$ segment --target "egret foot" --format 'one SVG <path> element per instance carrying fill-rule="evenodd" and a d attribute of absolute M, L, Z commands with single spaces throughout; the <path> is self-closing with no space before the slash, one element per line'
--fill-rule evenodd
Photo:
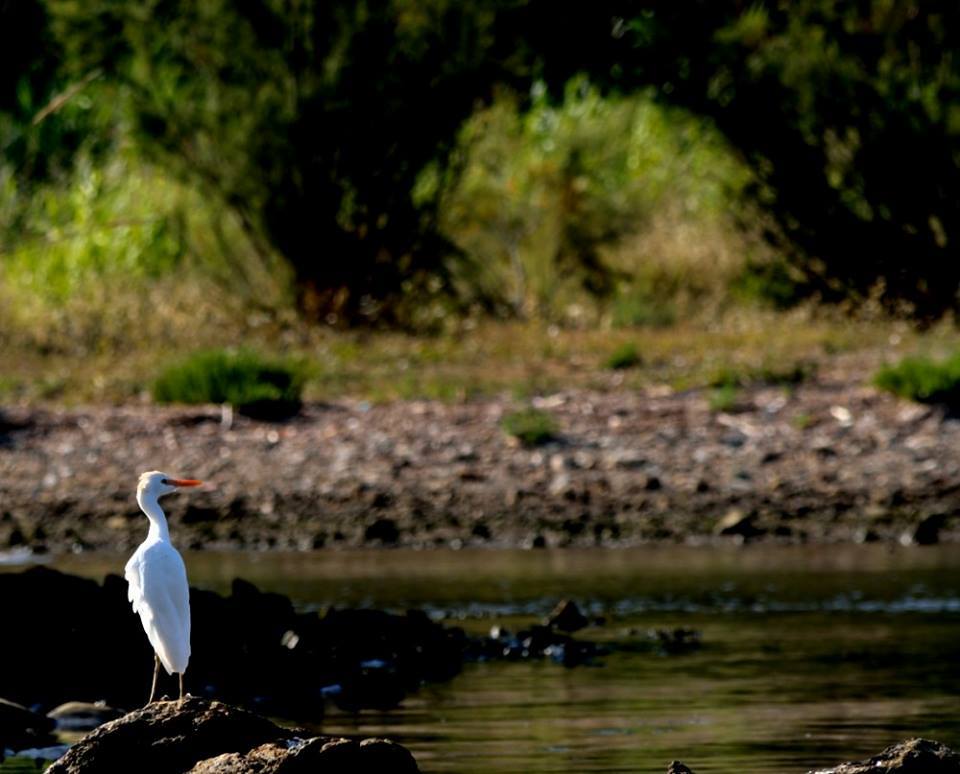
<path fill-rule="evenodd" d="M 159 656 L 155 654 L 155 667 L 150 694 L 147 704 L 148 705 L 154 701 L 157 685 L 160 667 L 160 663 Z"/>

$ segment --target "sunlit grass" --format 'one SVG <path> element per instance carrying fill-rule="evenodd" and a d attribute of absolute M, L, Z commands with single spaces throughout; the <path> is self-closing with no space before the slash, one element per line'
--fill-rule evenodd
<path fill-rule="evenodd" d="M 136 338 L 118 349 L 77 351 L 65 346 L 38 347 L 34 339 L 4 338 L 0 343 L 3 364 L 0 399 L 68 403 L 149 400 L 149 387 L 164 365 L 194 352 L 217 347 L 245 346 L 267 353 L 278 352 L 304 363 L 304 399 L 317 400 L 349 397 L 377 402 L 424 398 L 453 402 L 502 393 L 518 400 L 563 389 L 639 389 L 655 385 L 687 390 L 725 383 L 745 385 L 795 382 L 816 373 L 819 378 L 831 378 L 830 364 L 852 358 L 866 383 L 879 365 L 915 352 L 936 355 L 960 349 L 960 334 L 947 323 L 921 334 L 898 322 L 879 320 L 854 321 L 799 311 L 787 314 L 755 309 L 733 312 L 715 324 L 679 323 L 666 328 L 614 329 L 609 328 L 565 329 L 534 322 L 483 321 L 459 326 L 444 334 L 421 336 L 396 332 L 342 331 L 277 320 L 255 325 L 241 317 L 234 325 L 198 324 L 187 314 L 165 327 L 165 335 Z M 644 355 L 641 362 L 627 369 L 608 369 L 605 365 L 631 346 Z"/>
<path fill-rule="evenodd" d="M 277 418 L 291 415 L 300 409 L 303 377 L 300 369 L 293 363 L 272 358 L 266 358 L 252 351 L 210 350 L 197 352 L 166 366 L 152 383 L 152 394 L 154 401 L 162 403 L 226 403 L 249 415 L 266 418 Z"/>
<path fill-rule="evenodd" d="M 935 359 L 924 356 L 906 357 L 896 364 L 883 367 L 874 375 L 874 383 L 879 387 L 895 394 L 915 401 L 927 403 L 941 403 L 955 407 L 960 405 L 960 354 L 955 354 L 945 359 Z"/>

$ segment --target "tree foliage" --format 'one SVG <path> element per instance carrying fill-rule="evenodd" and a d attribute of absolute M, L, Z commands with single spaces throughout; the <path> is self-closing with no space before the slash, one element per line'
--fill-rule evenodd
<path fill-rule="evenodd" d="M 625 34 L 633 44 L 623 83 L 658 83 L 663 96 L 712 117 L 752 164 L 760 182 L 756 195 L 780 227 L 773 236 L 804 268 L 809 289 L 829 299 L 864 296 L 876 289 L 891 306 L 906 301 L 916 315 L 931 316 L 956 307 L 960 276 L 960 102 L 960 6 L 944 1 L 872 0 L 852 4 L 825 1 L 735 3 L 737 2 L 653 2 L 628 22 Z"/>
<path fill-rule="evenodd" d="M 197 183 L 233 210 L 262 250 L 283 254 L 295 271 L 302 308 L 316 315 L 378 316 L 409 288 L 442 288 L 448 281 L 447 258 L 458 251 L 441 236 L 438 213 L 444 188 L 417 189 L 423 171 L 435 166 L 453 181 L 459 171 L 450 155 L 462 124 L 503 83 L 525 96 L 536 81 L 558 102 L 570 77 L 581 72 L 606 93 L 653 89 L 659 98 L 711 117 L 755 171 L 754 197 L 772 217 L 769 235 L 801 269 L 801 291 L 834 300 L 878 293 L 892 308 L 904 301 L 917 316 L 928 317 L 956 308 L 960 276 L 960 6 L 943 0 L 867 0 L 855 3 L 773 0 L 595 0 L 490 0 L 481 4 L 444 0 L 147 0 L 24 0 L 3 5 L 0 32 L 0 150 L 19 180 L 41 178 L 70 161 L 72 148 L 91 134 L 109 140 L 109 125 L 91 120 L 82 99 L 55 101 L 83 84 L 95 85 L 94 97 L 129 119 L 145 155 Z M 609 236 L 575 201 L 562 264 L 596 265 L 596 242 Z M 570 171 L 570 180 L 594 173 L 586 168 Z M 594 287 L 604 289 L 603 278 L 590 271 Z M 574 153 L 568 164 L 585 163 Z"/>

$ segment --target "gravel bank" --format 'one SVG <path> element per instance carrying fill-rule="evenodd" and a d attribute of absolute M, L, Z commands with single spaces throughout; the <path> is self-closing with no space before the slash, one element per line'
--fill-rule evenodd
<path fill-rule="evenodd" d="M 712 411 L 705 391 L 571 391 L 534 399 L 534 405 L 553 414 L 561 430 L 558 439 L 538 448 L 523 448 L 501 430 L 501 418 L 518 404 L 506 397 L 460 403 L 404 402 L 373 406 L 357 401 L 308 405 L 299 417 L 280 425 L 224 416 L 219 407 L 97 407 L 70 409 L 6 408 L 0 421 L 0 548 L 61 551 L 92 548 L 133 549 L 147 529 L 132 494 L 140 471 L 154 468 L 211 482 L 202 490 L 165 499 L 175 539 L 183 547 L 312 549 L 320 546 L 483 544 L 510 546 L 613 545 L 653 541 L 772 540 L 791 542 L 871 541 L 929 542 L 960 539 L 960 422 L 939 409 L 907 403 L 855 383 L 816 381 L 787 392 L 780 388 L 745 389 L 732 412 Z"/>

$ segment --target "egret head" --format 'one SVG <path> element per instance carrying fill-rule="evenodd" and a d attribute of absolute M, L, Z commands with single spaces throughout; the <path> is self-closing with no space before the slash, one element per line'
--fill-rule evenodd
<path fill-rule="evenodd" d="M 203 482 L 192 479 L 179 479 L 171 477 L 161 471 L 150 471 L 141 474 L 138 484 L 137 494 L 139 498 L 143 496 L 150 496 L 157 498 L 175 491 L 181 488 L 198 486 Z"/>

